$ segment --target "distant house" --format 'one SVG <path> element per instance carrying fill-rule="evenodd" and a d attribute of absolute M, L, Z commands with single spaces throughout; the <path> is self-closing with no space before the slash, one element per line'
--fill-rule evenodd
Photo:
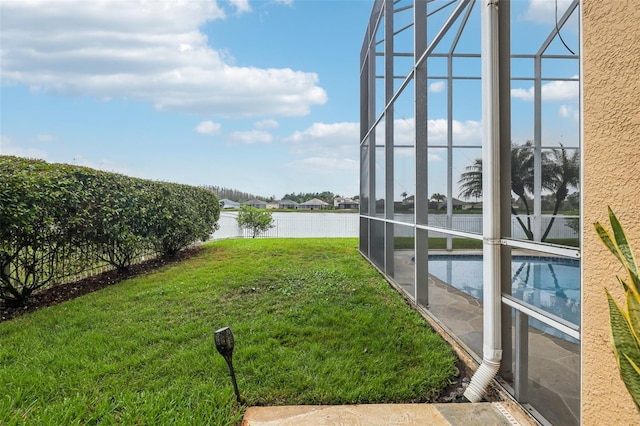
<path fill-rule="evenodd" d="M 302 210 L 306 209 L 307 210 L 316 210 L 325 209 L 330 206 L 329 205 L 329 204 L 323 201 L 316 198 L 314 198 L 298 205 L 298 209 Z"/>
<path fill-rule="evenodd" d="M 462 210 L 481 209 L 482 209 L 483 204 L 482 201 L 477 201 L 473 202 L 467 202 L 462 206 Z"/>
<path fill-rule="evenodd" d="M 268 209 L 278 209 L 279 207 L 279 205 L 277 201 L 270 201 L 272 202 L 267 202 L 266 207 Z"/>
<path fill-rule="evenodd" d="M 334 202 L 334 207 L 338 209 L 358 209 L 359 205 L 359 203 L 350 198 L 335 197 Z"/>
<path fill-rule="evenodd" d="M 296 202 L 288 199 L 284 199 L 277 202 L 280 209 L 297 209 L 299 204 Z"/>
<path fill-rule="evenodd" d="M 221 208 L 225 209 L 238 208 L 240 207 L 240 203 L 225 198 L 219 200 L 220 206 Z"/>
<path fill-rule="evenodd" d="M 452 198 L 452 208 L 455 210 L 465 210 L 473 208 L 478 203 L 464 202 L 456 198 Z M 446 210 L 447 206 L 447 199 L 440 201 L 429 201 L 428 205 L 429 209 Z"/>
<path fill-rule="evenodd" d="M 257 199 L 253 199 L 244 203 L 244 205 L 256 208 L 262 209 L 266 209 L 267 207 L 267 203 L 264 201 Z"/>
<path fill-rule="evenodd" d="M 454 211 L 455 210 L 461 210 L 467 203 L 455 198 L 452 198 L 452 203 Z"/>
<path fill-rule="evenodd" d="M 415 202 L 415 198 L 414 194 L 403 199 L 402 202 L 403 205 L 413 206 Z"/>

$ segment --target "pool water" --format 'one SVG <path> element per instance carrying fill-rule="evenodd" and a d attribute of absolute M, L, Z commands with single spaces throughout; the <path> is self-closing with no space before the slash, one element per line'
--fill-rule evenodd
<path fill-rule="evenodd" d="M 580 268 L 578 260 L 549 257 L 521 256 L 512 256 L 512 296 L 577 325 L 580 323 Z M 428 264 L 429 272 L 444 282 L 478 299 L 482 300 L 482 279 L 483 273 L 482 256 L 476 255 L 430 255 Z"/>

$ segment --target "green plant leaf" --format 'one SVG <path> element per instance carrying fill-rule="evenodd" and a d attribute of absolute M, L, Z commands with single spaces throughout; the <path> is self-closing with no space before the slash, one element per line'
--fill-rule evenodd
<path fill-rule="evenodd" d="M 608 301 L 610 316 L 611 334 L 615 355 L 618 362 L 621 377 L 639 409 L 638 401 L 640 401 L 640 376 L 634 366 L 640 365 L 640 347 L 631 327 L 628 316 L 618 304 L 605 289 Z"/>
<path fill-rule="evenodd" d="M 638 295 L 632 292 L 626 292 L 627 310 L 627 315 L 632 331 L 637 342 L 640 342 L 640 337 L 638 334 L 640 331 L 640 299 Z"/>
<path fill-rule="evenodd" d="M 613 236 L 602 226 L 600 222 L 596 222 L 594 225 L 596 231 L 599 237 L 604 244 L 615 257 L 622 263 L 625 263 L 619 251 L 617 246 L 614 242 Z"/>
<path fill-rule="evenodd" d="M 634 289 L 637 294 L 638 290 L 638 267 L 631 246 L 629 245 L 627 237 L 619 221 L 609 206 L 609 217 L 616 244 L 621 256 L 623 256 L 624 261 L 621 260 L 623 264 L 628 271 L 632 280 Z"/>
<path fill-rule="evenodd" d="M 609 216 L 613 231 L 613 235 L 608 231 L 598 222 L 593 225 L 600 239 L 608 249 L 618 260 L 622 264 L 629 276 L 629 284 L 619 279 L 619 281 L 625 289 L 625 293 L 629 288 L 640 298 L 640 278 L 636 261 L 626 236 L 620 223 L 610 207 L 609 210 Z"/>
<path fill-rule="evenodd" d="M 623 359 L 621 359 L 621 374 L 624 382 L 636 405 L 636 407 L 640 412 L 640 369 L 636 363 L 628 356 L 625 354 L 623 354 Z M 626 377 L 622 373 L 624 367 L 624 370 L 629 372 Z M 630 371 L 633 370 L 633 373 Z"/>
<path fill-rule="evenodd" d="M 612 336 L 614 345 L 618 356 L 623 353 L 631 357 L 636 363 L 640 364 L 640 346 L 631 328 L 628 315 L 605 289 L 607 295 L 609 307 Z"/>
<path fill-rule="evenodd" d="M 629 276 L 634 285 L 633 287 L 636 297 L 640 297 L 640 279 L 637 274 L 633 274 L 629 271 L 630 272 Z"/>
<path fill-rule="evenodd" d="M 625 357 L 629 362 L 634 369 L 639 376 L 640 374 L 640 367 L 632 360 L 626 355 L 625 356 Z"/>
<path fill-rule="evenodd" d="M 627 283 L 622 279 L 618 276 L 616 276 L 616 278 L 623 288 L 625 292 L 626 293 L 631 292 L 629 287 Z"/>

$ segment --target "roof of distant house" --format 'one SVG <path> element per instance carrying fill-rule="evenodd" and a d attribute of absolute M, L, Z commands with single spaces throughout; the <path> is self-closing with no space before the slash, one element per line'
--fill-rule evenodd
<path fill-rule="evenodd" d="M 319 199 L 315 198 L 299 204 L 301 206 L 325 206 L 329 205 L 329 204 Z"/>
<path fill-rule="evenodd" d="M 234 201 L 226 198 L 222 199 L 220 199 L 219 202 L 223 207 L 224 208 L 232 208 L 240 206 L 240 203 Z"/>
<path fill-rule="evenodd" d="M 258 199 L 253 199 L 249 200 L 242 204 L 248 205 L 257 204 L 267 204 L 266 201 L 265 201 Z"/>

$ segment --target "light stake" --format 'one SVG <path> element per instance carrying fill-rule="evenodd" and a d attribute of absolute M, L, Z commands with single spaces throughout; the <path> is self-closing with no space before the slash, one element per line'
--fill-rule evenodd
<path fill-rule="evenodd" d="M 241 403 L 241 399 L 237 384 L 233 366 L 232 363 L 232 355 L 234 347 L 234 337 L 230 327 L 224 327 L 214 332 L 214 341 L 216 348 L 226 361 L 230 372 L 236 397 L 238 403 Z"/>

